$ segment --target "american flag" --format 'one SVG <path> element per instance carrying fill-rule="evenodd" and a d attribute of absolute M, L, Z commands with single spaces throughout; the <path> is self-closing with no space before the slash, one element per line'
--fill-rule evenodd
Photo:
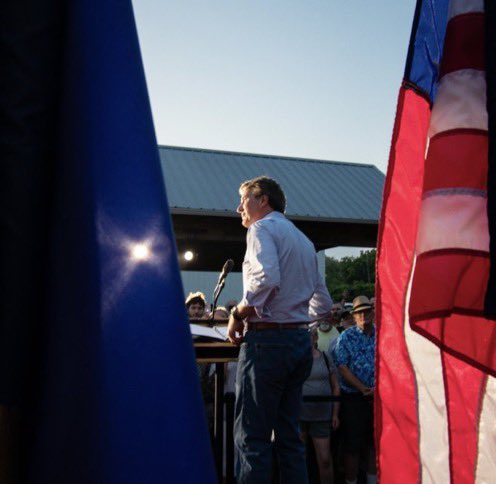
<path fill-rule="evenodd" d="M 494 421 L 496 406 L 496 347 L 494 253 L 496 235 L 494 228 L 494 188 L 494 65 L 496 18 L 494 2 L 481 0 L 421 1 L 417 3 L 403 85 L 400 91 L 379 235 L 377 294 L 378 310 L 376 437 L 381 482 L 483 483 L 496 481 L 496 428 Z"/>

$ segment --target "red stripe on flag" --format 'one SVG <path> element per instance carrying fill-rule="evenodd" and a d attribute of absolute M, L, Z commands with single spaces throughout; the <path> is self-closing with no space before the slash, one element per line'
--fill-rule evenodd
<path fill-rule="evenodd" d="M 462 69 L 468 69 L 485 70 L 484 43 L 485 20 L 483 12 L 475 12 L 456 16 L 448 23 L 440 72 L 441 76 L 454 71 Z"/>
<path fill-rule="evenodd" d="M 410 318 L 412 322 L 431 316 L 446 316 L 454 312 L 469 314 L 482 314 L 484 303 L 485 289 L 487 284 L 489 267 L 489 253 L 459 249 L 427 252 L 418 256 L 413 279 L 409 308 Z"/>
<path fill-rule="evenodd" d="M 430 116 L 429 102 L 419 94 L 403 86 L 400 92 L 385 189 L 379 232 L 377 266 L 377 313 L 376 404 L 375 408 L 376 442 L 379 476 L 381 482 L 397 482 L 400 477 L 403 484 L 418 483 L 420 479 L 419 435 L 416 394 L 416 382 L 404 335 L 404 306 L 413 258 L 419 212 L 421 201 L 425 145 Z"/>
<path fill-rule="evenodd" d="M 459 314 L 453 312 L 450 316 L 427 319 L 411 323 L 412 329 L 430 340 L 441 349 L 463 361 L 496 377 L 496 323 L 481 316 Z"/>
<path fill-rule="evenodd" d="M 474 475 L 477 462 L 478 440 L 478 425 L 487 377 L 485 373 L 446 353 L 442 353 L 443 370 L 445 382 L 446 402 L 449 426 L 450 458 L 451 484 L 464 484 L 474 482 Z"/>
<path fill-rule="evenodd" d="M 486 131 L 479 130 L 457 129 L 441 133 L 433 137 L 430 141 L 425 170 L 424 183 L 424 191 L 441 188 L 464 187 L 487 190 L 487 167 L 488 137 Z"/>

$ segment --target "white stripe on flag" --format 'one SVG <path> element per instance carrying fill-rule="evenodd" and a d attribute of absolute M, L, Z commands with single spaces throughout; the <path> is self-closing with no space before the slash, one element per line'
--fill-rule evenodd
<path fill-rule="evenodd" d="M 449 7 L 448 20 L 458 15 L 474 12 L 483 12 L 484 10 L 483 0 L 451 0 Z"/>
<path fill-rule="evenodd" d="M 482 410 L 480 418 L 478 442 L 478 457 L 476 469 L 476 477 L 475 482 L 479 484 L 487 484 L 496 482 L 496 387 L 496 379 L 493 377 L 488 377 L 487 384 L 482 406 Z"/>
<path fill-rule="evenodd" d="M 422 471 L 421 482 L 425 484 L 431 483 L 436 484 L 450 482 L 448 424 L 441 356 L 440 349 L 424 337 L 411 330 L 409 320 L 409 305 L 412 281 L 411 276 L 408 287 L 405 307 L 404 326 L 405 340 L 415 373 L 417 389 L 419 439 L 419 451 Z"/>
<path fill-rule="evenodd" d="M 450 195 L 431 196 L 423 199 L 421 207 L 416 247 L 417 255 L 428 251 L 442 249 L 459 248 L 483 251 L 489 251 L 489 236 L 487 214 L 487 198 L 479 196 L 454 194 Z"/>
<path fill-rule="evenodd" d="M 437 96 L 433 107 L 429 131 L 429 136 L 432 137 L 438 133 L 459 128 L 467 128 L 487 130 L 488 120 L 486 105 L 486 89 L 485 72 L 472 69 L 463 69 L 446 74 L 439 82 Z"/>

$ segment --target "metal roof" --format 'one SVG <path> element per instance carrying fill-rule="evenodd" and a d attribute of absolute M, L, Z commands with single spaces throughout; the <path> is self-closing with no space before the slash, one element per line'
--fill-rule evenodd
<path fill-rule="evenodd" d="M 238 187 L 245 180 L 262 175 L 267 175 L 277 180 L 285 191 L 287 202 L 286 214 L 291 218 L 298 219 L 336 221 L 355 221 L 377 223 L 380 213 L 385 175 L 372 165 L 252 154 L 167 146 L 159 146 L 160 155 L 169 204 L 173 213 L 187 213 L 229 216 L 238 216 L 235 211 L 239 201 Z"/>

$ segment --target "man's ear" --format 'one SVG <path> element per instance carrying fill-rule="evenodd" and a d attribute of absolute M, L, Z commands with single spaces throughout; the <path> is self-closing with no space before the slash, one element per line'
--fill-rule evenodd
<path fill-rule="evenodd" d="M 260 204 L 261 207 L 266 207 L 269 203 L 268 195 L 264 194 L 260 196 L 261 203 Z"/>

